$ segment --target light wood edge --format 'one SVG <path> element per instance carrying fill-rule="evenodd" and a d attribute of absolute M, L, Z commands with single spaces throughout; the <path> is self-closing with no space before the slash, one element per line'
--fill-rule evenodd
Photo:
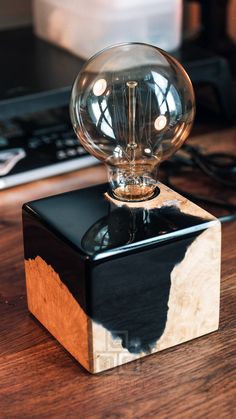
<path fill-rule="evenodd" d="M 75 359 L 77 359 L 89 372 L 94 373 L 93 362 L 92 333 L 91 320 L 86 314 L 61 280 L 59 276 L 50 265 L 48 265 L 39 255 L 34 259 L 25 260 L 26 283 L 28 307 L 30 311 L 45 327 L 68 351 Z"/>

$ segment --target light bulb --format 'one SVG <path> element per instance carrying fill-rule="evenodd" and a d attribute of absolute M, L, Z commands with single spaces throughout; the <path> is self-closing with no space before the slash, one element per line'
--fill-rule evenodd
<path fill-rule="evenodd" d="M 70 107 L 71 117 L 74 129 L 81 143 L 87 151 L 105 163 L 108 168 L 109 179 L 113 195 L 118 199 L 124 201 L 142 201 L 152 198 L 155 194 L 157 169 L 160 163 L 171 156 L 185 141 L 190 131 L 194 119 L 195 109 L 194 94 L 190 79 L 184 69 L 175 59 L 165 52 L 151 45 L 136 43 L 128 43 L 108 48 L 98 53 L 86 63 L 77 77 L 73 86 Z"/>

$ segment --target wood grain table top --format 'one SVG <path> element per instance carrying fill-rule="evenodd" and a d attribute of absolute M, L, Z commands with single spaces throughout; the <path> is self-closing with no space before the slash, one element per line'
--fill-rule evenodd
<path fill-rule="evenodd" d="M 213 418 L 236 418 L 236 243 L 236 222 L 226 223 L 223 227 L 221 304 L 220 327 L 218 331 L 194 340 L 97 375 L 92 375 L 85 371 L 35 319 L 28 313 L 27 306 L 24 273 L 21 216 L 21 207 L 24 202 L 106 181 L 106 171 L 101 165 L 65 175 L 20 186 L 0 192 L 0 418 L 62 418 L 66 417 L 79 418 Z M 209 150 L 226 150 L 236 153 L 236 128 L 193 138 L 194 142 L 200 143 Z M 186 179 L 185 189 L 191 188 L 191 192 L 202 190 L 207 194 L 217 194 L 236 203 L 235 191 L 219 188 L 203 176 Z"/>

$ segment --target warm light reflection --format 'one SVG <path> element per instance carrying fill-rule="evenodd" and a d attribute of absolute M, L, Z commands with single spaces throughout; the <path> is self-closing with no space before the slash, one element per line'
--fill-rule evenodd
<path fill-rule="evenodd" d="M 159 116 L 155 119 L 154 126 L 157 131 L 160 131 L 164 129 L 167 123 L 167 119 L 165 115 L 161 115 Z"/>
<path fill-rule="evenodd" d="M 93 87 L 93 92 L 95 96 L 101 96 L 105 91 L 107 87 L 107 83 L 105 79 L 100 79 L 96 81 Z"/>

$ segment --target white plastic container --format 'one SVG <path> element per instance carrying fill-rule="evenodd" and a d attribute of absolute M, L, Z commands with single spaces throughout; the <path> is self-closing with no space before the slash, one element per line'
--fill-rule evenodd
<path fill-rule="evenodd" d="M 44 39 L 54 43 L 86 59 L 98 51 L 110 45 L 122 42 L 143 42 L 155 45 L 170 52 L 180 46 L 181 38 L 182 12 L 182 0 L 71 0 L 67 1 L 63 0 L 34 0 L 33 6 L 34 16 L 35 31 L 38 36 Z"/>

